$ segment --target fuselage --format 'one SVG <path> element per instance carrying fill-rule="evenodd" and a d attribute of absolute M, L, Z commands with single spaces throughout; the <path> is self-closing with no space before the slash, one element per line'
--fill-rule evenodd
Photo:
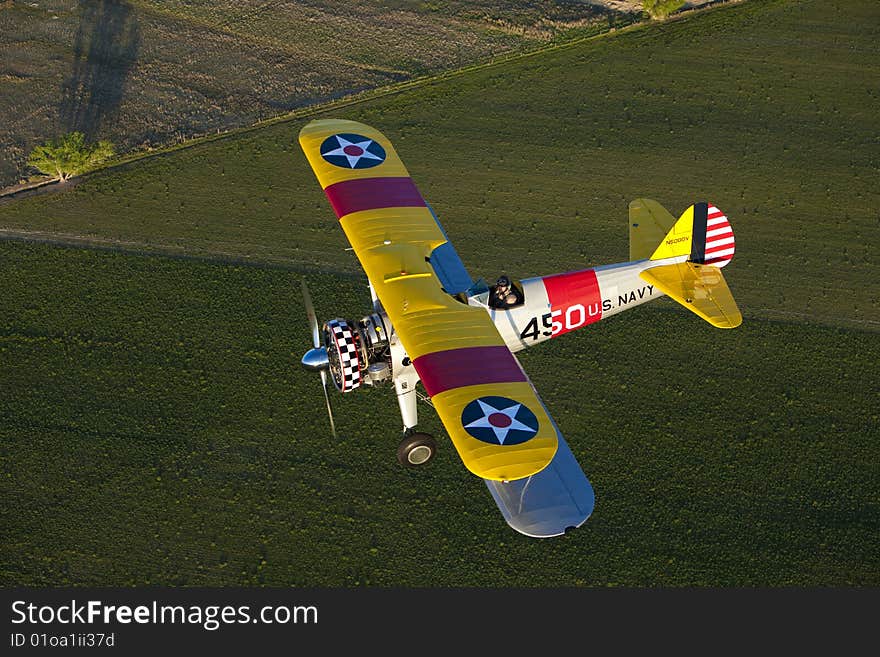
<path fill-rule="evenodd" d="M 640 260 L 521 280 L 518 284 L 522 290 L 523 302 L 517 306 L 503 309 L 491 307 L 489 300 L 493 290 L 483 283 L 474 284 L 467 297 L 468 305 L 485 309 L 512 353 L 586 326 L 662 296 L 662 292 L 639 277 L 640 272 L 658 265 L 682 261 L 681 256 L 663 261 Z M 388 341 L 387 360 L 406 429 L 415 426 L 417 419 L 415 391 L 419 376 L 371 287 L 375 311 L 384 328 Z M 376 383 L 370 376 L 363 381 L 370 386 Z"/>
<path fill-rule="evenodd" d="M 683 261 L 687 255 L 659 261 L 644 260 L 600 266 L 582 270 L 525 279 L 518 282 L 522 292 L 522 303 L 510 308 L 494 308 L 488 303 L 493 291 L 484 283 L 473 284 L 467 295 L 468 305 L 485 309 L 512 353 L 586 326 L 662 296 L 660 291 L 639 277 L 640 273 L 659 264 L 670 264 Z M 393 383 L 406 430 L 416 426 L 418 415 L 416 405 L 419 376 L 371 285 L 375 316 L 361 321 L 358 325 L 381 324 L 385 338 L 373 340 L 370 345 L 382 347 L 382 351 L 365 356 L 364 363 L 370 362 L 364 383 L 371 386 L 389 378 Z M 372 373 L 377 364 L 386 363 L 389 367 L 385 376 L 378 378 Z"/>
<path fill-rule="evenodd" d="M 490 291 L 481 291 L 468 298 L 469 305 L 486 308 L 509 349 L 514 352 L 575 330 L 662 296 L 661 292 L 639 277 L 639 273 L 658 263 L 646 259 L 637 261 L 601 266 L 583 270 L 520 280 L 524 300 L 521 305 L 507 309 L 492 308 L 489 303 Z"/>

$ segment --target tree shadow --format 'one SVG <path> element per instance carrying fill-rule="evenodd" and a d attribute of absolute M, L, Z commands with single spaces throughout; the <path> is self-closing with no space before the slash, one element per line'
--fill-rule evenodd
<path fill-rule="evenodd" d="M 137 18 L 131 7 L 127 3 L 116 0 L 80 0 L 81 16 L 73 47 L 73 70 L 71 76 L 63 83 L 60 111 L 62 125 L 68 131 L 81 131 L 88 141 L 94 140 L 103 124 L 114 115 L 122 100 L 126 80 L 136 59 L 140 38 Z"/>

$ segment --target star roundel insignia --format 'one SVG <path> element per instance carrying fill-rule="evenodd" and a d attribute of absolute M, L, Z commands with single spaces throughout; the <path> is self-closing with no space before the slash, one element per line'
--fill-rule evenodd
<path fill-rule="evenodd" d="M 524 404 L 508 398 L 496 396 L 488 396 L 473 400 L 463 409 L 461 419 L 463 427 L 472 437 L 487 443 L 499 445 L 513 445 L 528 441 L 537 434 L 539 423 L 534 413 Z"/>
<path fill-rule="evenodd" d="M 378 142 L 363 136 L 355 134 L 336 134 L 324 139 L 319 150 L 323 158 L 329 163 L 342 168 L 359 169 L 375 167 L 386 160 L 386 151 Z"/>

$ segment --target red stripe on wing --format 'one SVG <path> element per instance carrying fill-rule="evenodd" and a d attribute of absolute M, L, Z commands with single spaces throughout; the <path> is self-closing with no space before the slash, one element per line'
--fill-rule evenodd
<path fill-rule="evenodd" d="M 468 347 L 434 352 L 420 356 L 412 362 L 428 395 L 433 396 L 450 389 L 472 385 L 513 382 L 524 382 L 528 380 L 515 358 L 506 346 L 489 346 L 485 347 Z"/>
<path fill-rule="evenodd" d="M 409 177 L 380 177 L 347 180 L 330 185 L 324 190 L 339 219 L 350 213 L 367 210 L 396 207 L 424 207 L 426 204 L 417 188 Z"/>

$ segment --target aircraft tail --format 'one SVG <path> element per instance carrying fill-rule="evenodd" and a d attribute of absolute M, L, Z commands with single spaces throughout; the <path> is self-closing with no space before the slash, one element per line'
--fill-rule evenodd
<path fill-rule="evenodd" d="M 709 203 L 696 203 L 688 208 L 675 223 L 649 258 L 655 260 L 687 255 L 690 262 L 722 267 L 729 263 L 733 256 L 735 248 L 734 235 L 728 219 L 721 210 Z"/>
<path fill-rule="evenodd" d="M 640 277 L 716 327 L 733 328 L 741 324 L 742 316 L 720 270 L 730 262 L 735 251 L 733 231 L 724 213 L 710 203 L 696 203 L 687 209 L 671 227 L 648 258 L 652 261 L 664 261 L 640 273 Z M 668 223 L 671 215 L 655 202 L 641 199 L 630 205 L 631 256 L 633 249 L 633 223 L 642 224 L 637 219 L 651 218 L 655 226 L 640 235 L 642 243 L 650 230 L 654 231 Z M 638 244 L 636 249 L 644 254 L 644 244 Z"/>

